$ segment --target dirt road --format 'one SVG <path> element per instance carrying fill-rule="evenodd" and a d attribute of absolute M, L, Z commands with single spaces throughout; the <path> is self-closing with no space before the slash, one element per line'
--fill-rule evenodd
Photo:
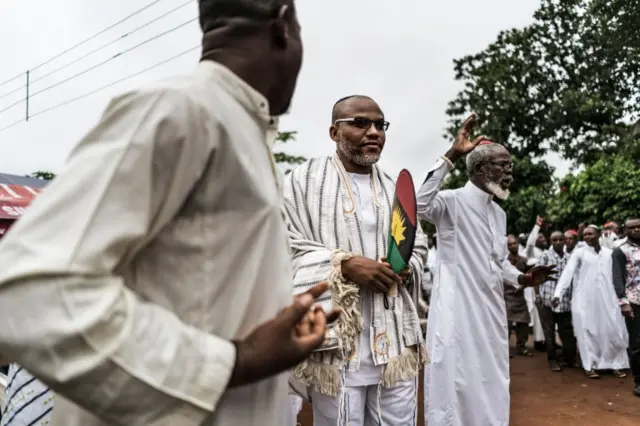
<path fill-rule="evenodd" d="M 588 380 L 580 370 L 566 370 L 561 373 L 553 373 L 548 370 L 545 355 L 538 352 L 531 358 L 518 357 L 512 360 L 511 367 L 512 382 L 511 387 L 511 426 L 541 426 L 545 425 L 570 426 L 640 426 L 640 400 L 631 393 L 632 382 L 631 378 L 619 379 L 604 375 L 598 380 Z M 309 407 L 305 407 L 299 418 L 302 426 L 312 426 L 312 416 Z M 424 418 L 420 410 L 420 419 Z M 419 426 L 425 426 L 420 421 Z"/>

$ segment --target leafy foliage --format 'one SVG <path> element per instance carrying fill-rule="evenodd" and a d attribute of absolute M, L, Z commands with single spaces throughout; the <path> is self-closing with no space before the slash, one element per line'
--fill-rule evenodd
<path fill-rule="evenodd" d="M 451 118 L 449 134 L 456 130 L 467 112 L 474 111 L 480 115 L 482 131 L 508 146 L 514 154 L 538 157 L 550 149 L 577 163 L 593 164 L 600 155 L 614 153 L 640 136 L 640 63 L 637 59 L 640 52 L 640 0 L 543 0 L 532 24 L 524 28 L 501 32 L 494 43 L 482 52 L 455 60 L 456 79 L 465 83 L 464 88 L 449 105 L 448 112 Z"/>
<path fill-rule="evenodd" d="M 640 60 L 640 0 L 542 0 L 532 24 L 523 28 L 504 31 L 483 51 L 454 61 L 455 79 L 463 83 L 463 88 L 448 105 L 449 125 L 445 136 L 454 137 L 463 119 L 473 110 L 479 115 L 479 131 L 508 148 L 514 157 L 515 184 L 510 199 L 501 204 L 507 213 L 509 232 L 526 232 L 534 223 L 536 214 L 548 215 L 556 226 L 568 227 L 584 221 L 599 223 L 612 219 L 621 220 L 633 210 L 637 215 L 638 197 L 630 194 L 633 178 L 638 192 L 640 157 Z M 584 165 L 587 169 L 576 175 L 570 175 L 557 183 L 552 179 L 553 169 L 539 159 L 551 150 L 576 165 Z M 460 187 L 466 179 L 462 163 L 447 183 L 447 187 Z"/>
<path fill-rule="evenodd" d="M 570 174 L 561 181 L 556 196 L 549 202 L 548 215 L 551 222 L 563 228 L 574 227 L 579 223 L 592 223 L 601 225 L 610 220 L 622 222 L 628 217 L 639 214 L 640 200 L 640 167 L 631 157 L 624 155 L 615 155 L 603 157 L 595 163 L 576 175 Z"/>
<path fill-rule="evenodd" d="M 289 155 L 283 152 L 274 152 L 274 156 L 276 163 L 292 165 L 297 165 L 302 163 L 306 161 L 306 158 L 301 156 L 295 156 Z M 289 131 L 287 132 L 278 132 L 278 135 L 276 139 L 276 144 L 281 143 L 279 144 L 285 143 L 296 140 L 297 131 Z M 285 171 L 288 173 L 290 170 Z"/>
<path fill-rule="evenodd" d="M 34 172 L 27 176 L 45 180 L 50 180 L 54 179 L 56 175 L 52 172 L 48 171 L 38 171 Z"/>

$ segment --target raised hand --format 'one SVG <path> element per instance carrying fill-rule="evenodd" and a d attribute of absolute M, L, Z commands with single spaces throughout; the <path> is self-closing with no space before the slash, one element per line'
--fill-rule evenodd
<path fill-rule="evenodd" d="M 452 149 L 460 156 L 465 155 L 472 151 L 481 141 L 488 139 L 484 136 L 479 136 L 472 140 L 470 139 L 472 132 L 477 120 L 477 115 L 473 112 L 463 123 L 457 135 Z"/>
<path fill-rule="evenodd" d="M 328 283 L 320 283 L 301 295 L 297 296 L 293 304 L 285 308 L 273 319 L 259 326 L 243 340 L 234 342 L 236 349 L 236 363 L 229 382 L 230 388 L 256 382 L 290 369 L 307 358 L 310 353 L 322 344 L 328 324 L 338 319 L 341 311 L 336 309 L 327 314 L 319 307 L 312 310 L 312 306 L 317 298 L 327 291 Z"/>
<path fill-rule="evenodd" d="M 536 224 L 538 227 L 542 227 L 544 224 L 544 219 L 543 217 L 538 215 L 536 219 Z"/>
<path fill-rule="evenodd" d="M 533 287 L 538 286 L 542 284 L 547 281 L 557 281 L 557 278 L 552 276 L 559 272 L 555 269 L 557 265 L 538 265 L 530 269 L 527 273 L 523 274 L 521 280 L 520 284 L 526 287 Z"/>
<path fill-rule="evenodd" d="M 391 269 L 389 264 L 385 262 L 377 261 L 360 256 L 356 256 L 342 263 L 342 270 L 344 277 L 360 286 L 367 287 L 379 293 L 387 293 L 393 286 L 402 284 L 402 278 Z"/>

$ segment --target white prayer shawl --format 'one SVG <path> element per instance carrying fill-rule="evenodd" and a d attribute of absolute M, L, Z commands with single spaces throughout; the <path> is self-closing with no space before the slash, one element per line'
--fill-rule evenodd
<path fill-rule="evenodd" d="M 509 367 L 508 326 L 504 296 L 504 281 L 519 288 L 517 281 L 521 273 L 508 260 L 505 213 L 493 200 L 492 196 L 469 182 L 461 189 L 438 191 L 451 166 L 447 161 L 439 160 L 429 173 L 417 196 L 419 217 L 436 225 L 438 238 L 438 255 L 428 320 L 426 342 L 429 349 L 430 361 L 425 370 L 425 409 L 426 423 L 430 426 L 507 426 L 509 422 Z"/>
<path fill-rule="evenodd" d="M 598 254 L 591 246 L 582 246 L 574 250 L 557 284 L 554 297 L 561 298 L 573 280 L 573 291 L 571 308 L 573 325 L 584 370 L 625 369 L 630 367 L 626 350 L 628 345 L 628 334 L 613 285 L 612 270 L 612 250 L 602 246 Z"/>
<path fill-rule="evenodd" d="M 358 371 L 359 338 L 363 323 L 358 286 L 345 280 L 341 273 L 341 261 L 350 256 L 363 254 L 364 241 L 349 178 L 340 160 L 336 156 L 315 158 L 295 168 L 285 179 L 284 190 L 286 220 L 293 261 L 295 294 L 300 294 L 319 282 L 330 281 L 330 290 L 318 300 L 325 310 L 340 306 L 344 312 L 336 326 L 329 329 L 324 345 L 295 370 L 294 377 L 306 387 L 312 387 L 318 392 L 332 396 L 338 395 L 345 370 Z M 384 309 L 384 294 L 374 293 L 371 309 L 371 344 L 375 365 L 383 365 L 382 386 L 391 387 L 400 381 L 410 380 L 416 377 L 421 367 L 426 361 L 426 353 L 416 308 L 423 270 L 428 251 L 426 239 L 419 226 L 410 266 L 413 272 L 410 285 L 398 287 L 398 297 L 388 296 L 390 309 Z M 376 258 L 386 257 L 395 182 L 375 165 L 371 175 L 372 193 L 377 221 Z M 296 390 L 305 396 L 297 385 Z"/>

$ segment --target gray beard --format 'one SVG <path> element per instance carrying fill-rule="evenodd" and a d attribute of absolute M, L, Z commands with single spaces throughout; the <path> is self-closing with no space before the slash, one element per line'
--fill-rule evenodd
<path fill-rule="evenodd" d="M 366 154 L 359 151 L 343 138 L 340 133 L 340 138 L 337 144 L 337 148 L 344 158 L 354 164 L 361 166 L 370 166 L 375 164 L 379 161 L 380 157 L 380 153 L 374 154 Z"/>
<path fill-rule="evenodd" d="M 487 182 L 486 185 L 486 189 L 490 192 L 496 197 L 501 200 L 506 200 L 510 197 L 510 192 L 507 188 L 506 190 L 501 187 L 498 183 L 494 182 Z"/>

